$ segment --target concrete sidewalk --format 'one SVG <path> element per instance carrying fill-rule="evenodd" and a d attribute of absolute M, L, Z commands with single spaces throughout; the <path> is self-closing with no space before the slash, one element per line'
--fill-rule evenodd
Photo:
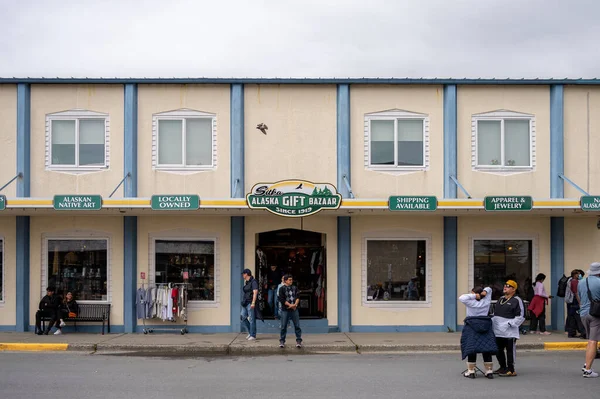
<path fill-rule="evenodd" d="M 110 334 L 106 335 L 73 333 L 56 336 L 38 336 L 31 333 L 19 333 L 5 332 L 0 334 L 0 351 L 65 351 L 102 352 L 179 353 L 206 355 L 263 355 L 281 353 L 334 353 L 411 352 L 460 351 L 460 333 L 348 333 L 308 334 L 304 336 L 304 348 L 300 350 L 296 349 L 293 334 L 288 334 L 288 343 L 285 349 L 278 348 L 278 335 L 272 334 L 259 335 L 258 340 L 249 342 L 245 338 L 246 334 L 191 334 L 181 335 L 177 333 L 149 334 Z M 569 339 L 559 331 L 548 336 L 536 335 L 523 335 L 518 342 L 518 350 L 583 350 L 588 342 L 580 339 Z"/>

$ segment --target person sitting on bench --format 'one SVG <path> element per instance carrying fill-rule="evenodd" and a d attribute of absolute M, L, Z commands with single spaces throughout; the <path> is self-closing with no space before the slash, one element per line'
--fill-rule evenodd
<path fill-rule="evenodd" d="M 53 335 L 62 335 L 62 327 L 66 326 L 64 319 L 72 318 L 76 317 L 79 312 L 78 309 L 78 305 L 73 296 L 72 292 L 68 292 L 65 297 L 65 301 L 61 304 L 60 311 L 60 322 L 57 327 L 57 331 Z"/>
<path fill-rule="evenodd" d="M 39 309 L 36 313 L 36 320 L 35 333 L 38 335 L 48 335 L 53 326 L 57 323 L 59 309 L 61 301 L 61 298 L 55 294 L 55 288 L 51 286 L 47 288 L 47 295 L 42 298 L 39 304 Z M 41 325 L 42 318 L 50 318 L 49 323 L 45 331 L 42 330 Z"/>

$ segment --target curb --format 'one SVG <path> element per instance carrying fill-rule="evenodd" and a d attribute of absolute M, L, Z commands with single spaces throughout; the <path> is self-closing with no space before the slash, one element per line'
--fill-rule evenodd
<path fill-rule="evenodd" d="M 553 351 L 561 351 L 582 350 L 586 350 L 588 343 L 588 341 L 581 342 L 548 342 L 544 343 L 544 350 Z M 600 349 L 600 344 L 599 347 Z"/>
<path fill-rule="evenodd" d="M 0 351 L 12 351 L 29 352 L 52 351 L 65 351 L 69 348 L 69 344 L 53 344 L 31 343 L 0 343 Z"/>

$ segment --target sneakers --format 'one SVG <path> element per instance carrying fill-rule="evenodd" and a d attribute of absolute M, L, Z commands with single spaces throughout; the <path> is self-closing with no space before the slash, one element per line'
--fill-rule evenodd
<path fill-rule="evenodd" d="M 484 374 L 486 378 L 490 379 L 494 379 L 494 377 L 493 372 L 487 372 Z"/>
<path fill-rule="evenodd" d="M 585 378 L 596 378 L 600 375 L 591 369 L 589 370 L 587 370 L 587 369 L 583 371 L 583 375 L 581 375 Z"/>
<path fill-rule="evenodd" d="M 285 348 L 285 343 L 284 341 L 280 341 L 279 346 L 279 348 Z"/>
<path fill-rule="evenodd" d="M 513 377 L 517 376 L 517 375 L 516 371 L 512 371 L 508 370 L 503 373 L 503 372 L 498 373 L 499 377 Z"/>
<path fill-rule="evenodd" d="M 61 320 L 60 325 L 60 327 L 65 327 L 66 325 L 66 323 L 65 322 Z"/>
<path fill-rule="evenodd" d="M 252 335 L 248 334 L 245 339 L 248 340 L 251 336 Z"/>
<path fill-rule="evenodd" d="M 62 335 L 62 331 L 61 330 L 57 330 L 53 335 Z"/>
<path fill-rule="evenodd" d="M 296 348 L 297 348 L 299 349 L 303 347 L 302 343 L 301 341 L 297 341 L 296 344 Z"/>
<path fill-rule="evenodd" d="M 497 374 L 501 374 L 501 373 L 503 374 L 507 372 L 509 370 L 505 367 L 500 367 L 492 373 Z"/>
<path fill-rule="evenodd" d="M 249 341 L 256 341 L 256 338 L 251 336 L 248 338 L 246 339 Z"/>
<path fill-rule="evenodd" d="M 476 378 L 475 370 L 469 370 L 464 373 L 464 377 L 474 379 Z"/>
<path fill-rule="evenodd" d="M 551 335 L 551 333 L 547 331 L 543 331 L 545 332 L 541 332 L 538 334 L 543 335 Z"/>

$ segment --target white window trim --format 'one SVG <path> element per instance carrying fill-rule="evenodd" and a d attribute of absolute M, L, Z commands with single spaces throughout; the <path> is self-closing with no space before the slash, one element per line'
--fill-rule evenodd
<path fill-rule="evenodd" d="M 152 154 L 152 166 L 154 170 L 176 172 L 191 172 L 214 171 L 217 167 L 217 121 L 216 114 L 188 109 L 177 110 L 159 113 L 153 115 Z M 212 119 L 212 165 L 198 165 L 186 166 L 185 163 L 181 165 L 159 165 L 158 160 L 158 124 L 159 120 L 183 120 L 182 141 L 182 159 L 185 160 L 185 148 L 186 144 L 185 135 L 185 128 L 186 124 L 184 120 L 193 118 L 198 119 Z"/>
<path fill-rule="evenodd" d="M 4 306 L 6 298 L 6 293 L 5 289 L 6 285 L 5 264 L 5 239 L 4 237 L 0 235 L 0 258 L 1 264 L 0 271 L 2 278 L 2 286 L 0 287 L 2 291 L 2 297 L 0 300 L 0 309 Z"/>
<path fill-rule="evenodd" d="M 110 165 L 110 119 L 108 114 L 86 110 L 76 109 L 70 110 L 46 115 L 46 149 L 45 153 L 46 159 L 46 170 L 60 172 L 72 173 L 77 174 L 94 172 L 108 169 Z M 79 152 L 79 140 L 78 127 L 81 119 L 105 119 L 105 156 L 103 165 L 90 165 L 78 166 Z M 75 146 L 76 152 L 76 165 L 52 165 L 52 143 L 51 139 L 52 133 L 52 120 L 76 120 Z"/>
<path fill-rule="evenodd" d="M 42 237 L 42 262 L 41 279 L 42 285 L 40 288 L 40 299 L 46 294 L 46 289 L 48 285 L 48 242 L 51 240 L 103 240 L 107 241 L 107 300 L 80 300 L 76 298 L 77 302 L 83 304 L 108 304 L 112 303 L 112 288 L 113 284 L 112 277 L 112 235 L 104 232 L 88 230 L 70 230 L 65 232 L 53 233 L 44 233 Z"/>
<path fill-rule="evenodd" d="M 529 172 L 534 170 L 536 165 L 536 120 L 535 115 L 505 110 L 500 110 L 484 113 L 472 115 L 472 137 L 471 141 L 472 145 L 472 169 L 475 171 L 505 174 L 524 172 Z M 529 120 L 530 146 L 530 166 L 524 166 L 488 165 L 478 165 L 478 121 L 501 121 L 501 161 L 504 162 L 504 154 L 505 150 L 504 141 L 504 121 L 509 119 Z"/>
<path fill-rule="evenodd" d="M 364 124 L 364 157 L 365 169 L 380 172 L 390 172 L 394 174 L 402 174 L 421 171 L 428 171 L 430 167 L 430 121 L 429 116 L 425 114 L 396 109 L 366 114 L 365 113 Z M 416 119 L 423 121 L 423 166 L 401 166 L 379 165 L 371 165 L 371 139 L 370 128 L 372 120 L 391 120 L 395 121 L 394 126 L 394 131 L 395 143 L 397 142 L 397 119 L 415 120 Z M 395 159 L 397 157 L 397 146 L 394 146 Z"/>
<path fill-rule="evenodd" d="M 212 241 L 214 242 L 214 254 L 215 260 L 214 269 L 214 301 L 189 301 L 189 310 L 208 308 L 220 308 L 220 259 L 219 252 L 220 238 L 218 234 L 210 233 L 192 229 L 176 229 L 174 230 L 158 232 L 149 234 L 149 253 L 148 257 L 149 261 L 148 282 L 151 286 L 155 284 L 156 261 L 155 256 L 156 241 Z"/>
<path fill-rule="evenodd" d="M 483 232 L 475 236 L 469 237 L 469 260 L 468 283 L 468 289 L 470 290 L 474 285 L 474 242 L 478 240 L 527 240 L 532 241 L 532 279 L 536 276 L 539 271 L 539 236 L 534 234 L 523 234 L 522 232 L 507 230 L 499 230 L 501 231 Z"/>
<path fill-rule="evenodd" d="M 401 309 L 430 308 L 432 305 L 432 244 L 432 236 L 418 231 L 402 230 L 392 230 L 394 231 L 374 232 L 362 235 L 362 252 L 361 256 L 362 260 L 361 283 L 361 302 L 363 307 L 372 308 L 391 309 Z M 406 241 L 425 241 L 426 245 L 426 268 L 425 275 L 426 285 L 425 289 L 426 297 L 425 301 L 367 301 L 366 292 L 367 294 L 367 242 L 371 240 L 381 241 L 385 240 Z"/>

